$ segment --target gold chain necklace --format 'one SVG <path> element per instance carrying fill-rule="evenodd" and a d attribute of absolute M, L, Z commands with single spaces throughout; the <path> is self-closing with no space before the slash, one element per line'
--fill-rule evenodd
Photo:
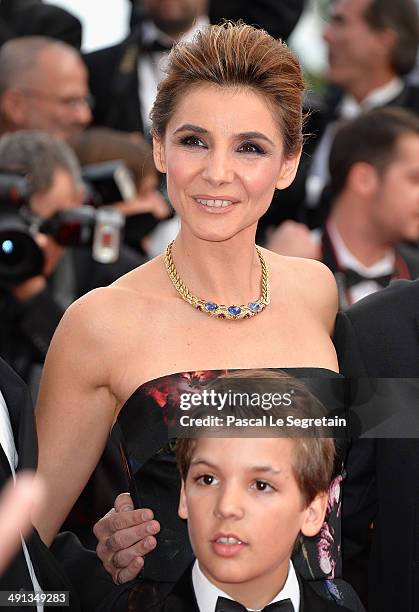
<path fill-rule="evenodd" d="M 270 302 L 270 292 L 269 277 L 266 263 L 259 248 L 255 246 L 261 265 L 261 297 L 257 300 L 246 305 L 242 305 L 238 306 L 234 305 L 229 306 L 217 304 L 214 302 L 201 299 L 191 293 L 179 276 L 172 258 L 172 249 L 174 240 L 166 248 L 164 259 L 165 268 L 175 288 L 182 298 L 195 308 L 217 318 L 235 320 L 249 318 L 254 316 L 262 311 Z"/>

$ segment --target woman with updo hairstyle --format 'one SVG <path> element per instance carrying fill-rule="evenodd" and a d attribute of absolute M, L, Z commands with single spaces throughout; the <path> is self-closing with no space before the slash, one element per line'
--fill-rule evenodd
<path fill-rule="evenodd" d="M 191 42 L 177 43 L 169 55 L 166 78 L 161 82 L 152 112 L 154 158 L 157 169 L 166 175 L 169 199 L 180 219 L 180 229 L 175 241 L 167 246 L 166 252 L 119 279 L 109 287 L 94 290 L 73 304 L 67 311 L 53 339 L 46 361 L 36 413 L 39 441 L 39 472 L 46 483 L 47 499 L 35 522 L 44 541 L 50 543 L 95 467 L 112 428 L 120 433 L 122 457 L 129 472 L 131 492 L 138 507 L 151 508 L 161 527 L 156 549 L 146 556 L 144 574 L 158 580 L 176 580 L 191 560 L 186 531 L 177 514 L 179 483 L 172 443 L 168 443 L 168 415 L 182 392 L 192 392 L 202 382 L 233 370 L 282 369 L 294 376 L 337 378 L 338 365 L 331 338 L 337 307 L 337 294 L 333 275 L 318 261 L 280 256 L 255 245 L 256 223 L 269 207 L 275 190 L 288 188 L 296 174 L 303 138 L 302 100 L 304 84 L 299 63 L 288 47 L 265 32 L 244 24 L 226 23 L 201 30 Z M 114 580 L 121 582 L 119 559 L 110 555 L 108 566 L 114 564 Z M 310 560 L 310 570 L 314 575 L 316 563 Z"/>

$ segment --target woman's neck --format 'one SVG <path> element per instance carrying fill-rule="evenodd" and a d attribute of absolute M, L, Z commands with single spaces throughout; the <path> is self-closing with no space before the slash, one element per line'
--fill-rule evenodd
<path fill-rule="evenodd" d="M 248 233 L 248 237 L 244 238 L 243 234 L 222 242 L 212 242 L 200 239 L 181 231 L 175 241 L 172 253 L 174 264 L 181 279 L 192 293 L 202 299 L 225 305 L 242 305 L 259 298 L 261 291 L 261 266 L 254 242 L 254 231 Z"/>

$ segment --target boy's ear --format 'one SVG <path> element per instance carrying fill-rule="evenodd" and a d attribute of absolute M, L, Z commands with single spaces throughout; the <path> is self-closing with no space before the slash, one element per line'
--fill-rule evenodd
<path fill-rule="evenodd" d="M 153 136 L 153 153 L 154 161 L 155 165 L 159 172 L 164 173 L 166 172 L 166 163 L 164 147 L 162 140 L 160 138 Z"/>
<path fill-rule="evenodd" d="M 301 147 L 293 156 L 285 158 L 282 164 L 280 174 L 277 181 L 276 185 L 276 189 L 284 189 L 288 187 L 293 181 L 297 172 L 298 167 L 302 151 Z"/>
<path fill-rule="evenodd" d="M 179 517 L 183 519 L 187 519 L 188 517 L 186 498 L 185 488 L 185 484 L 183 478 L 181 484 L 181 489 L 179 502 L 178 513 Z"/>
<path fill-rule="evenodd" d="M 305 516 L 304 521 L 301 527 L 301 532 L 308 537 L 315 536 L 320 530 L 323 524 L 327 507 L 328 497 L 328 492 L 321 492 L 315 497 L 305 510 Z"/>

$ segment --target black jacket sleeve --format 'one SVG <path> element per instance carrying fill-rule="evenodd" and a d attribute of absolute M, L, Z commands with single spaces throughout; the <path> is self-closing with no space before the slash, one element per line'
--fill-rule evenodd
<path fill-rule="evenodd" d="M 41 361 L 45 359 L 46 354 L 53 335 L 57 327 L 64 312 L 63 308 L 57 303 L 49 289 L 45 289 L 28 301 L 18 304 L 18 312 L 20 323 L 20 330 L 38 353 Z"/>
<path fill-rule="evenodd" d="M 351 583 L 361 597 L 365 598 L 367 587 L 366 582 L 370 537 L 371 533 L 370 528 L 378 509 L 378 498 L 376 476 L 376 443 L 375 439 L 359 438 L 353 438 L 345 463 L 346 475 L 343 486 L 342 511 L 343 577 Z M 359 389 L 360 379 L 366 382 L 367 370 L 362 357 L 356 333 L 349 316 L 344 313 L 339 313 L 336 326 L 334 339 L 341 371 L 349 380 L 352 389 L 351 402 Z"/>

